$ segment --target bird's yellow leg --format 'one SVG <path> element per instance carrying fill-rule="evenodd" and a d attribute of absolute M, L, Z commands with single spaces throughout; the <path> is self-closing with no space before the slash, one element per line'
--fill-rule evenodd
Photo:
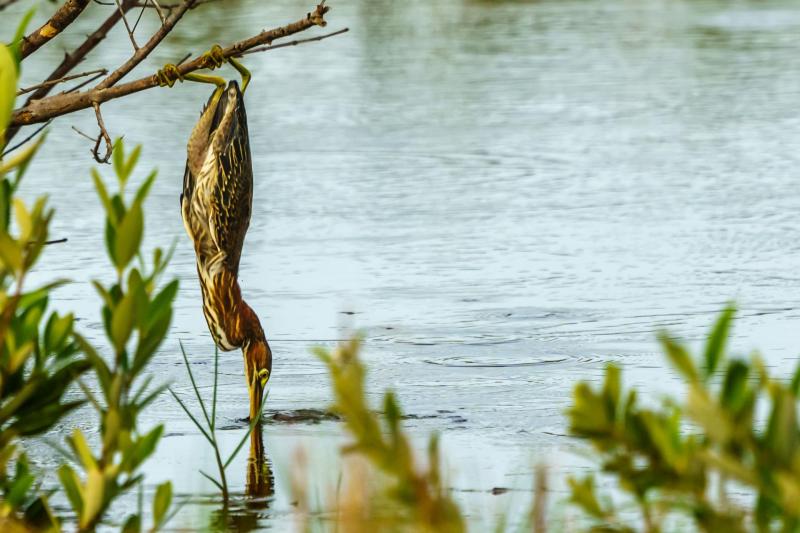
<path fill-rule="evenodd" d="M 242 79 L 242 86 L 241 90 L 243 94 L 244 93 L 252 77 L 250 71 L 245 67 L 237 60 L 232 57 L 227 61 L 240 73 Z"/>
<path fill-rule="evenodd" d="M 159 86 L 165 86 L 172 87 L 176 81 L 190 80 L 205 83 L 211 83 L 221 87 L 225 87 L 225 80 L 220 77 L 191 73 L 184 75 L 181 74 L 177 66 L 173 64 L 166 64 L 163 68 L 156 73 Z M 211 49 L 202 55 L 204 59 L 203 68 L 207 68 L 212 70 L 221 66 L 226 62 L 222 48 L 218 45 L 214 45 Z"/>
<path fill-rule="evenodd" d="M 239 62 L 239 61 L 232 57 L 228 58 L 225 57 L 222 47 L 218 45 L 214 45 L 209 51 L 203 54 L 207 68 L 214 69 L 219 67 L 228 62 L 239 72 L 242 78 L 242 92 L 244 93 L 252 77 L 250 71 Z"/>
<path fill-rule="evenodd" d="M 185 75 L 181 75 L 177 67 L 173 64 L 166 64 L 156 75 L 160 86 L 165 86 L 172 87 L 177 80 L 182 82 L 188 80 L 203 83 L 208 83 L 216 85 L 216 89 L 212 96 L 210 101 L 212 105 L 216 104 L 224 91 L 226 80 L 218 76 L 214 76 L 195 73 L 189 73 Z"/>

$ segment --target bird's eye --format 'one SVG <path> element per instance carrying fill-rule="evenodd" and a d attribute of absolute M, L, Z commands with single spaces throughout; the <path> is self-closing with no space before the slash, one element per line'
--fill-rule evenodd
<path fill-rule="evenodd" d="M 258 373 L 258 377 L 260 381 L 262 387 L 264 387 L 269 379 L 270 375 L 270 374 L 269 370 L 265 369 L 261 369 Z"/>

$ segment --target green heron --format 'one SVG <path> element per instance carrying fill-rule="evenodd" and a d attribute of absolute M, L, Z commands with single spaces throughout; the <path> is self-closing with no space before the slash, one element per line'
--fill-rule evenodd
<path fill-rule="evenodd" d="M 233 58 L 227 60 L 242 74 L 242 89 L 235 80 L 227 84 L 221 77 L 192 74 L 180 78 L 174 66 L 168 65 L 157 75 L 162 84 L 171 86 L 177 78 L 216 84 L 216 86 L 190 136 L 187 147 L 187 161 L 180 203 L 184 226 L 194 245 L 198 275 L 203 299 L 203 311 L 211 334 L 217 346 L 224 351 L 242 348 L 250 400 L 250 419 L 254 419 L 260 413 L 263 390 L 271 374 L 272 354 L 256 312 L 243 299 L 237 278 L 242 248 L 252 211 L 253 177 L 247 122 L 243 96 L 250 78 L 249 72 Z M 226 62 L 218 46 L 206 54 L 212 69 Z"/>

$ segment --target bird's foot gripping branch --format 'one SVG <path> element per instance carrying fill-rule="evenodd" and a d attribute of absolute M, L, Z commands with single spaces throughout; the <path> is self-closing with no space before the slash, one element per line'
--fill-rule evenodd
<path fill-rule="evenodd" d="M 120 82 L 155 50 L 189 10 L 205 3 L 198 0 L 185 0 L 170 10 L 168 17 L 159 10 L 147 10 L 159 14 L 161 25 L 143 45 L 137 45 L 134 37 L 135 27 L 131 28 L 125 17 L 126 12 L 139 5 L 138 1 L 124 0 L 117 5 L 111 4 L 109 18 L 75 50 L 67 54 L 65 58 L 45 80 L 25 92 L 33 92 L 21 106 L 12 111 L 10 124 L 5 135 L 7 141 L 14 137 L 21 127 L 37 124 L 45 124 L 57 117 L 94 107 L 100 132 L 96 140 L 97 147 L 104 141 L 107 147 L 105 156 L 101 156 L 97 148 L 92 151 L 99 162 L 108 162 L 110 158 L 110 137 L 103 122 L 100 107 L 108 101 L 160 86 L 172 86 L 178 80 L 204 78 L 197 71 L 217 68 L 228 61 L 243 74 L 245 88 L 250 75 L 235 60 L 242 55 L 320 40 L 347 32 L 346 28 L 329 34 L 275 45 L 273 42 L 318 26 L 326 26 L 325 16 L 331 8 L 321 3 L 296 22 L 266 30 L 224 47 L 217 46 L 191 60 L 168 66 L 155 73 L 126 83 Z M 72 89 L 48 96 L 51 89 L 59 83 L 73 78 L 68 75 L 106 36 L 119 21 L 124 21 L 134 47 L 132 55 L 117 68 L 104 67 L 102 77 L 96 85 L 83 89 L 85 82 Z M 23 25 L 11 45 L 18 51 L 27 41 Z M 67 31 L 67 26 L 81 14 L 82 10 L 76 12 L 73 18 L 65 20 L 59 32 Z M 35 56 L 36 47 L 26 55 L 16 52 L 18 62 Z M 46 45 L 44 40 L 39 46 Z"/>

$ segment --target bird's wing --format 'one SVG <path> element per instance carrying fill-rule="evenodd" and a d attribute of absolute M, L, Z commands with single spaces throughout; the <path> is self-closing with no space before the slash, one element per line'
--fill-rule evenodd
<path fill-rule="evenodd" d="M 253 175 L 246 115 L 242 99 L 240 98 L 231 124 L 217 157 L 218 178 L 213 192 L 213 208 L 210 213 L 211 219 L 209 223 L 212 235 L 220 250 L 227 254 L 226 265 L 233 273 L 237 272 L 245 235 L 248 228 L 252 209 Z"/>
<path fill-rule="evenodd" d="M 191 201 L 194 188 L 195 180 L 194 176 L 187 161 L 184 178 L 182 192 L 180 196 L 181 213 L 185 229 L 191 238 L 194 238 L 193 235 L 190 224 L 190 217 Z"/>

